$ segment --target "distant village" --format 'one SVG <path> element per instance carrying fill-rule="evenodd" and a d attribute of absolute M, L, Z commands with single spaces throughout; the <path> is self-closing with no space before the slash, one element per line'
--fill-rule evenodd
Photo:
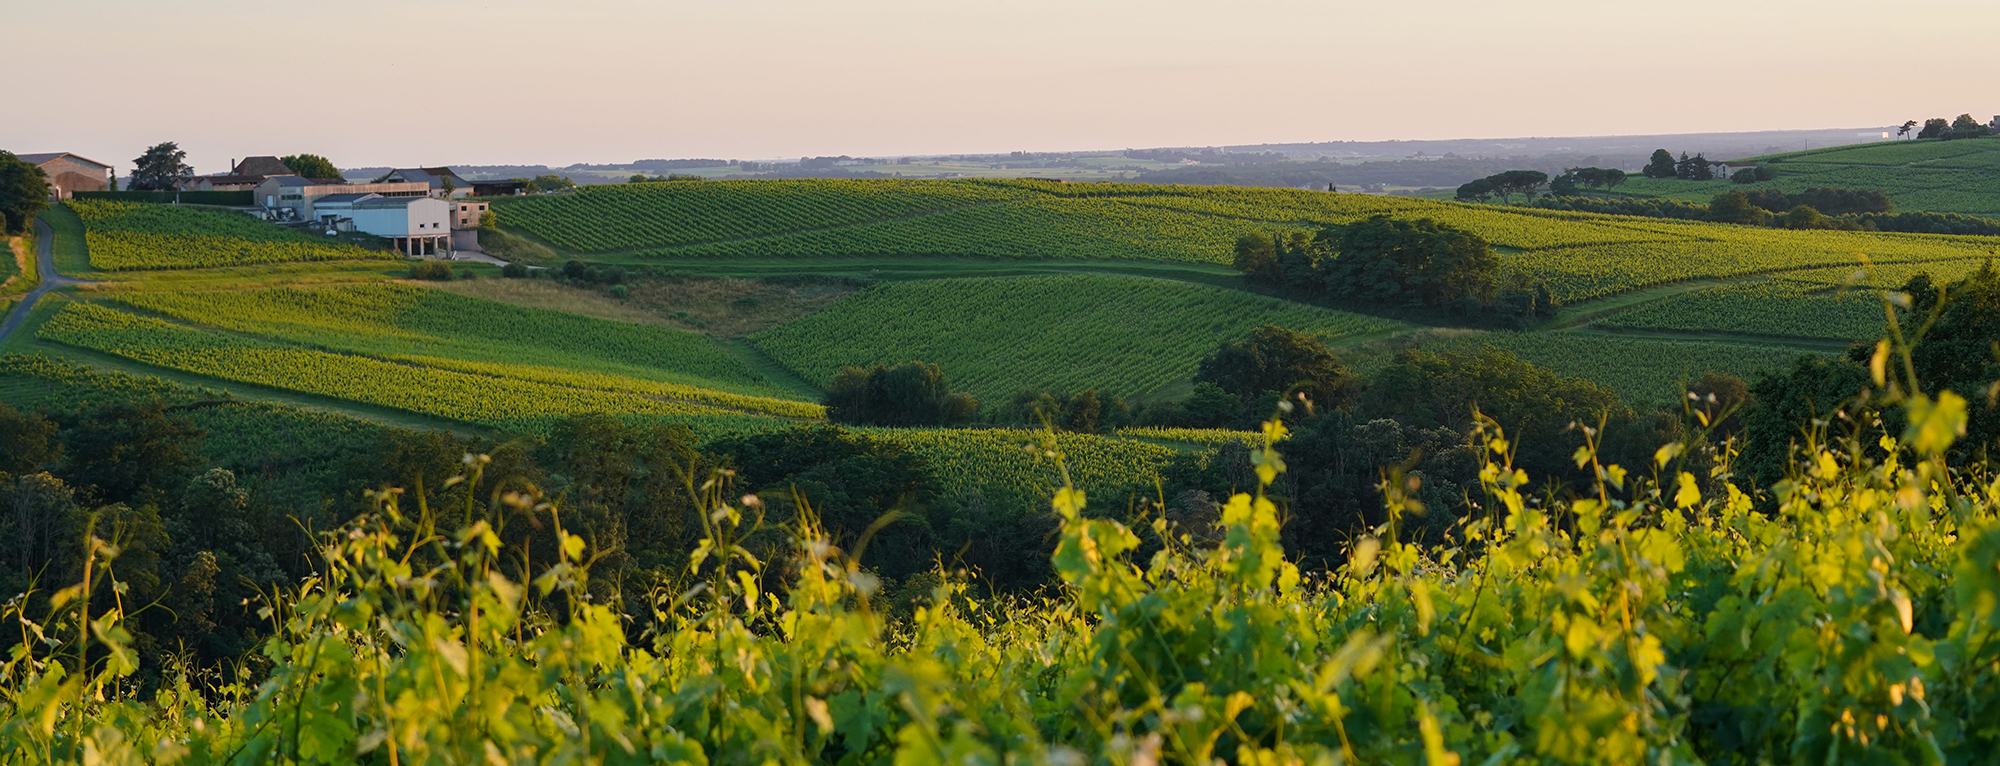
<path fill-rule="evenodd" d="M 468 181 L 446 167 L 393 169 L 369 183 L 354 183 L 342 178 L 309 178 L 299 175 L 276 156 L 256 156 L 233 162 L 228 173 L 180 178 L 175 192 L 123 193 L 178 196 L 187 192 L 191 200 L 210 204 L 225 199 L 230 206 L 277 224 L 335 232 L 359 232 L 389 240 L 400 251 L 412 257 L 450 257 L 460 250 L 477 250 L 477 230 L 490 203 L 476 199 L 525 193 L 524 181 Z M 20 154 L 19 158 L 44 170 L 55 200 L 83 197 L 115 198 L 113 166 L 71 153 Z"/>

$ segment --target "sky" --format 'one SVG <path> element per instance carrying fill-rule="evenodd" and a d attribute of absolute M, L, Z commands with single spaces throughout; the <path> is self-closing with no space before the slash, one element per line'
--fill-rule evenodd
<path fill-rule="evenodd" d="M 770 159 L 825 155 L 880 156 L 1364 140 L 1649 134 L 1879 126 L 1936 116 L 2000 116 L 2000 78 L 1991 35 L 2000 28 L 2000 4 L 1990 0 L 1931 0 L 1921 3 L 1839 0 L 611 0 L 348 0 L 326 3 L 216 0 L 23 0 L 7 10 L 9 60 L 26 69 L 0 123 L 0 149 L 22 152 L 68 151 L 118 165 L 122 176 L 147 145 L 176 140 L 199 172 L 219 172 L 243 155 L 324 154 L 340 166 L 611 163 L 650 158 Z"/>

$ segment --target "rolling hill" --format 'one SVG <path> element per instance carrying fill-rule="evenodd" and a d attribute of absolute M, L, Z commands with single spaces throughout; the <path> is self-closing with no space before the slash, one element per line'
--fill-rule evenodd
<path fill-rule="evenodd" d="M 1885 142 L 1755 157 L 1778 171 L 1776 180 L 1741 186 L 1725 180 L 1700 182 L 1634 177 L 1616 191 L 1639 196 L 1652 196 L 1704 203 L 1727 189 L 1776 189 L 1790 193 L 1816 187 L 1879 190 L 1888 194 L 1898 210 L 1955 213 L 2000 218 L 2000 147 L 2000 136 L 1946 141 L 1933 139 Z"/>

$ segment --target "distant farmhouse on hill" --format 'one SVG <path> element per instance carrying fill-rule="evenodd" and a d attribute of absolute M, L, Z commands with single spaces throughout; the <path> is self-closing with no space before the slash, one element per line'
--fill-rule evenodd
<path fill-rule="evenodd" d="M 43 170 L 50 183 L 52 200 L 63 200 L 71 198 L 75 192 L 105 191 L 109 189 L 112 166 L 65 152 L 52 153 L 20 154 L 18 158 Z"/>
<path fill-rule="evenodd" d="M 297 177 L 297 173 L 284 164 L 282 160 L 274 156 L 254 156 L 232 163 L 232 168 L 228 173 L 205 176 L 193 176 L 181 180 L 177 187 L 182 191 L 245 191 L 254 190 L 271 178 L 289 176 Z M 345 183 L 339 179 L 313 179 L 327 183 Z"/>

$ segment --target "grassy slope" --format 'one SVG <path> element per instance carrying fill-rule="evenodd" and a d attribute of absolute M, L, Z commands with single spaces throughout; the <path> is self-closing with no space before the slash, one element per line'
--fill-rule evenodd
<path fill-rule="evenodd" d="M 890 283 L 836 303 L 829 310 L 752 336 L 756 346 L 818 385 L 826 385 L 841 368 L 921 360 L 939 364 L 953 386 L 986 400 L 1002 399 L 1026 388 L 1075 392 L 1091 386 L 1121 398 L 1154 394 L 1191 378 L 1200 360 L 1222 343 L 1240 341 L 1259 324 L 1278 324 L 1335 339 L 1396 328 L 1396 323 L 1228 290 L 1168 281 L 1108 276 L 1070 275 Z"/>
<path fill-rule="evenodd" d="M 2000 137 L 1949 141 L 1895 141 L 1782 154 L 1758 158 L 1776 167 L 1780 176 L 1772 181 L 1738 187 L 1725 180 L 1698 182 L 1634 178 L 1617 190 L 1630 194 L 1705 202 L 1724 190 L 1773 188 L 1793 193 L 1815 187 L 1872 189 L 1887 192 L 1899 210 L 1918 210 L 2000 217 L 2000 186 L 1994 183 L 1995 173 L 2000 171 Z"/>

